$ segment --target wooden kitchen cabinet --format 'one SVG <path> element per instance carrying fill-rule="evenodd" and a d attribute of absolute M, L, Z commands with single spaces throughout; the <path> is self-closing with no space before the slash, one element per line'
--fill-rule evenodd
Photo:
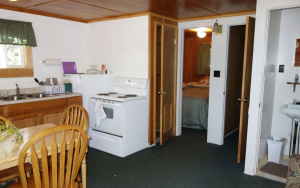
<path fill-rule="evenodd" d="M 43 111 L 40 116 L 44 118 L 41 118 L 41 124 L 50 123 L 54 123 L 52 124 L 58 125 L 62 116 L 64 111 L 65 111 L 66 108 L 61 108 L 57 109 L 54 109 Z"/>
<path fill-rule="evenodd" d="M 10 120 L 16 127 L 20 128 L 24 128 L 38 125 L 48 123 L 52 123 L 58 125 L 65 109 L 72 104 L 77 104 L 82 105 L 82 96 L 76 96 L 78 97 L 73 97 L 57 99 L 40 101 L 14 104 L 1 106 L 0 107 L 0 115 Z"/>
<path fill-rule="evenodd" d="M 19 129 L 24 128 L 35 126 L 40 124 L 41 114 L 38 112 L 34 112 L 36 113 L 28 113 L 15 116 L 7 118 L 15 125 L 15 126 L 19 128 Z"/>

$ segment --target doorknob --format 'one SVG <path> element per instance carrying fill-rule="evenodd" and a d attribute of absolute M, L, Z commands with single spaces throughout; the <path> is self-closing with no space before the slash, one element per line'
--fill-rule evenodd
<path fill-rule="evenodd" d="M 249 99 L 245 98 L 245 99 L 238 98 L 239 101 L 245 102 L 249 102 Z"/>
<path fill-rule="evenodd" d="M 167 92 L 158 92 L 158 94 L 165 95 L 167 95 Z"/>

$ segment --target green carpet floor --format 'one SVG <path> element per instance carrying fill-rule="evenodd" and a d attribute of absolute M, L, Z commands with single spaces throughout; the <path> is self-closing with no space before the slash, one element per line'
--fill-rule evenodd
<path fill-rule="evenodd" d="M 141 151 L 124 158 L 116 157 L 94 149 L 90 148 L 87 158 L 88 173 L 87 178 L 87 187 L 92 188 L 107 188 L 124 187 L 128 188 L 143 187 L 159 188 L 178 187 L 221 188 L 225 187 L 232 188 L 246 187 L 253 188 L 284 188 L 284 184 L 258 177 L 249 176 L 244 174 L 244 163 L 237 164 L 238 131 L 225 138 L 224 145 L 220 146 L 206 143 L 207 137 L 207 132 L 202 130 L 184 129 L 182 135 L 171 139 L 162 146 L 158 145 Z"/>
<path fill-rule="evenodd" d="M 237 153 L 238 131 L 225 138 L 224 145 L 220 146 L 206 143 L 207 137 L 207 132 L 202 130 L 187 129 L 183 129 L 182 136 L 172 138 L 162 146 L 158 145 L 141 151 L 124 158 L 121 158 L 90 148 L 87 157 L 87 188 L 138 188 L 142 187 L 157 188 L 174 188 L 178 187 L 183 188 L 221 188 L 225 187 L 232 188 L 284 188 L 284 184 L 258 177 L 249 176 L 244 174 L 244 163 L 237 164 Z"/>

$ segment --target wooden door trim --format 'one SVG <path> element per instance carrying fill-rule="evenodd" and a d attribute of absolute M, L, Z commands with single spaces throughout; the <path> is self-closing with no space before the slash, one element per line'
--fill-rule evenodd
<path fill-rule="evenodd" d="M 153 44 L 154 44 L 154 62 L 153 66 L 154 68 L 153 72 L 154 78 L 154 84 L 155 86 L 153 88 L 153 111 L 154 109 L 153 118 L 153 124 L 154 122 L 153 128 L 153 132 L 156 133 L 156 92 L 157 94 L 156 87 L 156 67 L 157 69 L 156 65 L 157 63 L 156 58 L 157 44 L 156 46 L 157 38 L 157 26 L 159 25 L 163 26 L 163 23 L 158 21 L 154 21 L 154 28 L 155 28 Z M 162 60 L 163 56 L 163 42 L 161 45 L 161 67 L 163 67 L 163 64 Z M 162 114 L 160 114 L 160 135 L 162 131 L 162 129 L 161 131 L 162 119 Z M 162 111 L 162 99 L 160 102 L 160 111 Z M 153 134 L 153 139 L 156 140 L 156 134 Z M 163 41 L 163 34 L 161 36 L 161 41 Z M 161 33 L 163 33 L 163 27 L 162 26 Z M 161 86 L 160 90 L 162 90 L 162 83 Z M 164 69 L 161 69 L 161 73 L 162 71 Z M 162 77 L 161 78 L 162 80 Z"/>
<path fill-rule="evenodd" d="M 153 13 L 149 12 L 149 16 L 153 16 L 164 19 L 165 20 L 171 20 L 169 21 L 179 22 L 177 21 L 179 20 L 168 17 Z"/>
<path fill-rule="evenodd" d="M 154 54 L 156 50 L 155 48 L 154 50 L 155 45 L 155 41 L 154 34 L 155 36 L 154 27 L 154 22 L 171 27 L 176 29 L 175 31 L 177 43 L 175 49 L 175 64 L 176 72 L 175 70 L 176 77 L 175 82 L 176 84 L 177 82 L 177 58 L 178 48 L 177 50 L 178 44 L 178 26 L 175 26 L 175 20 L 173 24 L 172 21 L 174 21 L 167 18 L 168 17 L 157 16 L 153 14 L 150 14 L 149 17 L 149 51 L 148 68 L 149 66 L 148 76 L 150 80 L 150 95 L 149 116 L 149 138 L 148 136 L 149 145 L 152 145 L 156 143 L 156 127 L 155 129 L 156 122 L 155 124 L 156 118 L 156 83 L 155 84 L 156 78 L 155 80 L 156 72 L 156 60 Z M 175 122 L 174 132 L 176 133 L 176 121 Z M 178 104 L 174 103 L 174 107 L 176 111 L 176 105 Z M 175 89 L 176 93 L 175 97 L 177 97 L 177 89 Z M 166 20 L 171 21 L 165 24 Z M 176 112 L 174 115 L 176 120 L 176 114 Z M 177 84 L 175 86 L 175 88 L 177 88 Z M 175 101 L 176 102 L 177 98 Z"/>
<path fill-rule="evenodd" d="M 161 87 L 160 89 L 162 93 L 163 91 L 163 83 L 164 73 L 163 75 L 164 69 L 163 67 L 164 63 L 163 59 L 164 55 L 163 53 L 164 51 L 164 33 L 164 25 L 162 22 L 161 33 L 161 71 L 160 69 L 161 75 Z M 163 125 L 162 127 L 163 123 L 163 95 L 160 95 L 161 100 L 160 101 L 160 145 L 162 145 L 163 141 Z M 155 59 L 155 76 L 156 74 L 156 58 Z M 156 50 L 155 50 L 154 49 L 155 53 L 156 53 Z M 154 24 L 156 25 L 155 21 Z M 156 55 L 154 56 L 156 57 Z M 156 46 L 155 48 L 156 49 Z M 155 83 L 156 85 L 156 82 Z"/>
<path fill-rule="evenodd" d="M 173 105 L 174 103 L 173 108 L 173 116 L 175 117 L 172 117 L 173 127 L 173 136 L 177 135 L 176 134 L 176 116 L 177 112 L 176 114 L 177 98 L 177 68 L 178 60 L 177 62 L 178 54 L 178 26 L 174 27 L 173 25 L 173 28 L 175 28 L 175 37 L 176 41 L 175 48 L 174 56 L 175 54 L 174 63 L 174 98 Z"/>

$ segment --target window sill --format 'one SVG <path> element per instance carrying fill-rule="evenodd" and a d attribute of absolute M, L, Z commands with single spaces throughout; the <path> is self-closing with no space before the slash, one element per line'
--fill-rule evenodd
<path fill-rule="evenodd" d="M 0 69 L 0 78 L 8 78 L 25 77 L 32 77 L 34 76 L 33 69 L 23 68 L 7 68 L 5 69 Z"/>

